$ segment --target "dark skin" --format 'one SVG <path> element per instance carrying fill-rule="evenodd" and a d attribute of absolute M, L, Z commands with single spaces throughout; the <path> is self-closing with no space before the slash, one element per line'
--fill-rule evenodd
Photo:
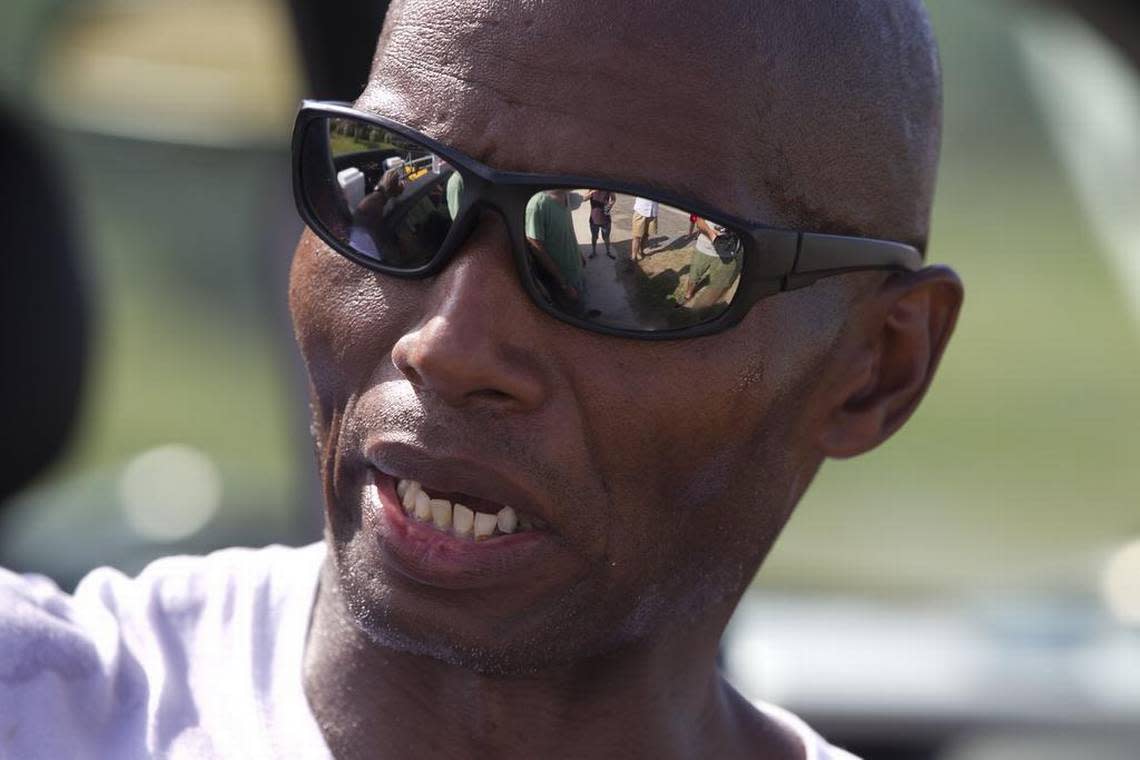
<path fill-rule="evenodd" d="M 744 702 L 716 673 L 716 645 L 732 610 L 823 460 L 873 449 L 902 425 L 923 397 L 954 325 L 963 294 L 958 277 L 940 266 L 912 274 L 863 273 L 839 277 L 758 303 L 736 329 L 691 341 L 641 342 L 597 336 L 540 313 L 520 287 L 502 219 L 488 211 L 445 271 L 426 281 L 395 280 L 364 271 L 306 234 L 295 256 L 290 295 L 297 337 L 310 373 L 314 431 L 324 487 L 329 551 L 315 607 L 305 660 L 305 692 L 331 747 L 339 757 L 652 758 L 724 757 L 803 758 L 799 740 Z M 406 123 L 498 169 L 611 177 L 670 189 L 737 216 L 824 232 L 864 234 L 922 244 L 926 237 L 938 142 L 939 96 L 932 43 L 920 7 L 904 2 L 693 4 L 553 4 L 504 10 L 499 3 L 410 0 L 393 5 L 361 107 Z M 478 493 L 484 481 L 510 482 L 547 524 L 551 539 L 540 561 L 510 579 L 459 590 L 410 578 L 379 552 L 365 493 L 376 471 Z M 587 48 L 608 84 L 603 92 L 569 73 Z M 648 62 L 669 89 L 668 109 L 632 75 Z M 702 49 L 690 32 L 719 28 L 716 45 Z M 694 388 L 706 388 L 701 415 L 690 415 Z"/>

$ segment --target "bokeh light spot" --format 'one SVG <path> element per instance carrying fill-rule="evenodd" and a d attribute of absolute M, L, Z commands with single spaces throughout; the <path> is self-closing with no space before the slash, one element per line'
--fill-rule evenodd
<path fill-rule="evenodd" d="M 1102 584 L 1103 592 L 1107 606 L 1115 617 L 1126 625 L 1140 627 L 1140 539 L 1116 551 L 1110 558 L 1105 567 Z"/>
<path fill-rule="evenodd" d="M 153 541 L 172 542 L 192 536 L 204 527 L 219 509 L 222 493 L 222 481 L 218 468 L 206 454 L 192 447 L 180 444 L 171 444 L 149 450 L 134 457 L 126 466 L 119 481 L 119 494 L 125 521 L 139 536 Z"/>

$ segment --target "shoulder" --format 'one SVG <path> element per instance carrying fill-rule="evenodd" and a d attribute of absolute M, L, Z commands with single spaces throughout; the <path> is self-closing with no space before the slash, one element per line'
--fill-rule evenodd
<path fill-rule="evenodd" d="M 745 756 L 754 756 L 789 758 L 796 760 L 860 760 L 852 754 L 830 744 L 798 716 L 783 708 L 763 701 L 747 698 L 726 683 L 726 694 L 736 719 L 743 732 L 744 742 L 747 747 L 741 754 Z"/>
<path fill-rule="evenodd" d="M 80 678 L 98 669 L 98 656 L 92 645 L 83 634 L 86 624 L 99 622 L 77 611 L 71 599 L 46 577 L 32 575 L 20 576 L 0 568 L 0 682 L 8 692 L 12 685 L 25 682 L 40 670 L 50 669 L 63 678 Z"/>
<path fill-rule="evenodd" d="M 177 681 L 191 665 L 190 653 L 216 645 L 221 631 L 247 628 L 274 617 L 294 588 L 305 588 L 301 581 L 311 578 L 313 586 L 324 551 L 320 544 L 304 548 L 228 549 L 200 557 L 169 557 L 154 562 L 133 579 L 111 568 L 96 569 L 80 582 L 74 594 L 67 594 L 45 577 L 23 576 L 0 569 L 0 717 L 0 735 L 22 737 L 40 750 L 58 748 L 57 756 L 69 756 L 69 746 L 97 746 L 100 725 L 136 725 L 156 697 L 155 688 L 161 686 L 163 695 L 178 688 Z"/>
<path fill-rule="evenodd" d="M 274 545 L 262 548 L 228 548 L 200 556 L 173 556 L 160 559 L 147 566 L 136 578 L 130 579 L 114 571 L 103 569 L 95 571 L 80 583 L 76 591 L 76 598 L 106 587 L 108 582 L 130 592 L 130 598 L 149 598 L 175 612 L 182 606 L 215 602 L 232 594 L 240 594 L 255 589 L 272 597 L 284 593 L 297 578 L 309 575 L 319 564 L 324 555 L 324 545 L 315 544 L 300 548 Z"/>
<path fill-rule="evenodd" d="M 65 604 L 79 610 L 104 610 L 122 625 L 137 623 L 148 628 L 161 617 L 175 623 L 190 623 L 215 608 L 221 608 L 227 618 L 233 604 L 248 597 L 257 597 L 270 604 L 281 599 L 297 578 L 314 572 L 324 552 L 320 544 L 299 549 L 280 546 L 271 546 L 259 549 L 229 548 L 201 556 L 171 556 L 154 561 L 135 577 L 129 577 L 114 569 L 101 568 L 92 572 L 79 583 L 74 594 Z"/>
<path fill-rule="evenodd" d="M 314 578 L 325 552 L 321 543 L 299 549 L 277 546 L 260 549 L 230 548 L 202 556 L 174 556 L 156 560 L 133 578 L 111 568 L 98 568 L 82 579 L 73 594 L 67 594 L 46 577 L 31 575 L 19 575 L 0 568 L 0 679 L 15 669 L 25 670 L 37 663 L 46 667 L 58 664 L 52 656 L 43 654 L 67 646 L 90 653 L 106 634 L 122 635 L 158 627 L 161 620 L 171 625 L 190 624 L 217 607 L 224 618 L 230 616 L 237 601 L 256 601 L 269 606 L 282 601 L 298 581 Z M 20 657 L 18 650 L 35 646 L 42 655 L 32 658 Z"/>
<path fill-rule="evenodd" d="M 779 706 L 761 702 L 752 702 L 753 707 L 768 719 L 780 726 L 787 732 L 795 737 L 802 746 L 805 760 L 861 760 L 854 755 L 829 743 L 798 716 Z"/>

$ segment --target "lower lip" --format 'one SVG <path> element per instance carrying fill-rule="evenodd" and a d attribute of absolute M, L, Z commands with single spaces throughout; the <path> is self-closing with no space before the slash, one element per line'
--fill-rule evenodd
<path fill-rule="evenodd" d="M 371 516 L 381 550 L 394 568 L 410 579 L 425 585 L 454 589 L 480 588 L 519 584 L 534 574 L 535 568 L 554 543 L 554 536 L 544 531 L 532 531 L 498 536 L 477 542 L 441 532 L 428 523 L 422 523 L 410 518 L 403 510 L 396 492 L 396 479 L 374 470 L 372 481 L 366 485 L 365 516 Z"/>

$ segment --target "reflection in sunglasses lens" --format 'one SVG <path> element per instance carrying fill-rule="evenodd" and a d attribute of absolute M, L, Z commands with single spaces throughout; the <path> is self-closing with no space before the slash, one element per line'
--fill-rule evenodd
<path fill-rule="evenodd" d="M 575 190 L 557 189 L 536 193 L 527 204 L 525 226 L 532 274 L 546 300 L 557 309 L 601 326 L 646 331 L 677 329 L 707 322 L 724 314 L 738 289 L 744 251 L 739 234 L 699 217 L 655 201 L 599 189 L 588 188 Z"/>
<path fill-rule="evenodd" d="M 726 312 L 739 286 L 744 251 L 738 233 L 692 214 L 654 201 L 597 188 L 544 190 L 531 195 L 524 210 L 528 276 L 544 302 L 558 312 L 603 327 L 650 332 L 689 327 L 711 321 Z M 440 250 L 460 209 L 463 177 L 440 156 L 390 130 L 355 118 L 323 117 L 312 121 L 302 143 L 301 170 L 307 201 L 325 235 L 353 250 L 356 256 L 396 269 L 412 271 L 428 266 Z"/>
<path fill-rule="evenodd" d="M 317 119 L 309 128 L 305 148 L 306 164 L 324 163 L 323 172 L 316 165 L 314 175 L 328 178 L 319 192 L 308 189 L 317 217 L 329 233 L 361 255 L 392 267 L 416 269 L 427 265 L 443 243 L 458 207 L 462 179 L 445 161 L 424 148 L 378 126 L 347 118 Z"/>

